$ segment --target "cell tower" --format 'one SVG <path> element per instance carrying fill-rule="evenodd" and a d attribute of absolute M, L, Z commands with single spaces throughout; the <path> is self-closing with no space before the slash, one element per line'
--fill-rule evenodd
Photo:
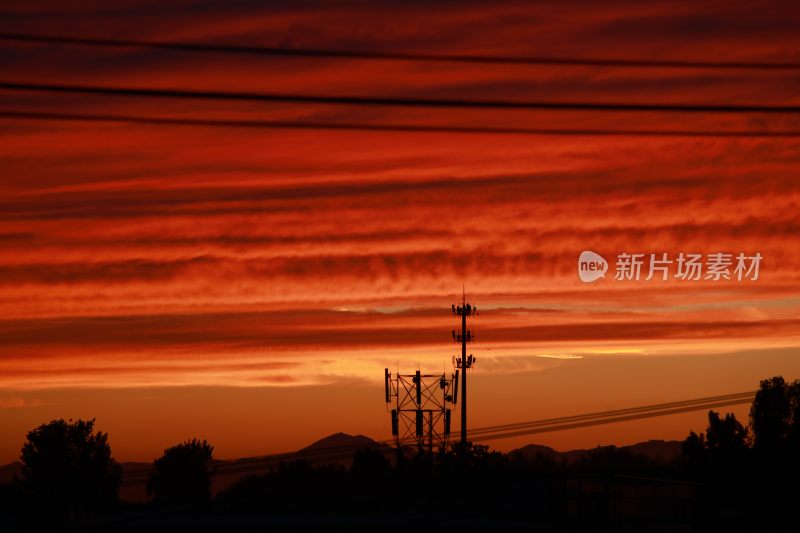
<path fill-rule="evenodd" d="M 453 364 L 456 369 L 455 378 L 457 383 L 459 371 L 461 374 L 461 394 L 462 398 L 461 405 L 461 430 L 460 441 L 463 447 L 467 442 L 467 370 L 471 368 L 477 359 L 471 354 L 467 355 L 467 342 L 474 342 L 474 337 L 471 331 L 467 329 L 467 317 L 471 317 L 477 315 L 477 307 L 466 302 L 465 292 L 462 288 L 462 302 L 451 306 L 453 314 L 461 318 L 461 325 L 460 332 L 455 330 L 452 331 L 453 342 L 461 343 L 461 356 L 453 356 Z"/>
<path fill-rule="evenodd" d="M 430 453 L 436 448 L 446 449 L 449 439 L 450 431 L 451 409 L 446 405 L 456 402 L 456 390 L 450 391 L 457 379 L 453 375 L 449 378 L 444 374 L 422 374 L 419 370 L 414 374 L 401 374 L 393 375 L 385 368 L 385 398 L 388 405 L 394 397 L 396 403 L 395 408 L 391 410 L 392 433 L 397 447 L 412 445 L 416 444 L 419 452 L 426 450 Z"/>
<path fill-rule="evenodd" d="M 461 344 L 461 356 L 453 356 L 454 373 L 448 378 L 445 373 L 439 374 L 422 374 L 419 370 L 414 374 L 393 374 L 385 368 L 385 400 L 388 406 L 395 399 L 395 408 L 391 409 L 391 421 L 392 433 L 397 447 L 415 444 L 420 452 L 427 450 L 431 453 L 434 448 L 446 448 L 449 440 L 451 423 L 451 410 L 448 405 L 456 405 L 458 400 L 459 372 L 461 376 L 461 445 L 467 443 L 466 378 L 467 371 L 475 364 L 475 357 L 471 354 L 467 355 L 466 344 L 474 340 L 473 332 L 467 329 L 467 318 L 477 315 L 477 307 L 466 302 L 465 291 L 462 291 L 462 302 L 451 306 L 453 314 L 461 318 L 461 331 L 452 330 L 453 341 Z"/>

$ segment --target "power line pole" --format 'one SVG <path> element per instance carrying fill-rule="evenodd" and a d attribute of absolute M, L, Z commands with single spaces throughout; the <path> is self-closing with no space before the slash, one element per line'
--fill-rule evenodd
<path fill-rule="evenodd" d="M 463 448 L 467 442 L 467 370 L 471 368 L 475 361 L 475 359 L 472 354 L 467 355 L 467 342 L 472 342 L 474 339 L 472 332 L 467 329 L 467 316 L 474 316 L 477 312 L 476 307 L 466 302 L 465 289 L 462 289 L 462 300 L 461 304 L 451 306 L 454 315 L 461 317 L 461 327 L 460 332 L 452 331 L 453 341 L 461 343 L 461 357 L 454 356 L 454 365 L 456 368 L 456 382 L 457 382 L 459 370 L 461 373 L 461 437 L 460 441 Z"/>

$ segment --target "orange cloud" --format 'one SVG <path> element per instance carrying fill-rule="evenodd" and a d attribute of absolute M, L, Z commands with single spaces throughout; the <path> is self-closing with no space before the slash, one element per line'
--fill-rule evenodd
<path fill-rule="evenodd" d="M 629 394 L 629 403 L 646 403 L 656 393 L 637 383 L 568 396 L 569 372 L 584 369 L 595 380 L 652 379 L 649 368 L 699 368 L 720 393 L 793 366 L 781 355 L 762 363 L 737 355 L 718 377 L 699 362 L 752 350 L 779 350 L 798 346 L 800 199 L 800 153 L 795 139 L 474 135 L 176 127 L 2 119 L 0 127 L 0 389 L 2 406 L 56 416 L 58 407 L 79 404 L 84 395 L 116 398 L 100 410 L 110 415 L 150 404 L 137 391 L 179 386 L 212 413 L 217 397 L 205 387 L 283 398 L 298 394 L 292 417 L 310 420 L 325 387 L 359 383 L 359 401 L 341 391 L 327 397 L 326 408 L 358 405 L 352 424 L 385 429 L 364 406 L 384 367 L 450 366 L 452 318 L 447 307 L 465 286 L 482 311 L 476 322 L 477 382 L 491 383 L 478 418 L 489 421 L 489 412 L 524 415 L 524 405 L 549 405 L 515 379 L 530 379 L 575 412 L 597 404 L 597 395 Z M 778 17 L 771 9 L 697 3 L 574 5 L 461 3 L 458 7 L 384 3 L 335 8 L 327 4 L 251 4 L 238 9 L 187 2 L 167 8 L 124 1 L 65 7 L 59 1 L 7 6 L 3 24 L 22 32 L 305 47 L 521 56 L 622 56 L 695 60 L 781 61 L 799 54 L 797 9 Z M 101 49 L 3 42 L 3 79 L 35 82 L 321 94 L 562 101 L 797 104 L 797 74 L 792 72 L 489 65 L 207 55 L 134 49 Z M 3 109 L 198 118 L 339 121 L 372 123 L 577 128 L 708 129 L 798 129 L 798 117 L 455 110 L 163 100 L 3 91 Z M 588 248 L 613 259 L 619 252 L 760 252 L 765 258 L 758 282 L 579 282 L 575 271 L 578 254 Z M 226 415 L 253 419 L 252 396 L 237 396 Z M 293 420 L 276 440 L 287 446 L 311 431 Z M 319 432 L 343 421 L 334 411 L 308 425 Z M 225 444 L 232 455 L 249 452 L 242 435 Z M 163 448 L 167 444 L 132 436 L 138 447 Z M 680 398 L 682 384 L 671 384 L 664 396 Z M 509 399 L 499 377 L 518 387 Z M 32 393 L 58 399 L 40 406 Z M 221 429 L 228 421 L 221 414 L 209 425 Z M 170 414 L 196 415 L 185 405 Z M 708 395 L 697 383 L 691 396 Z"/>

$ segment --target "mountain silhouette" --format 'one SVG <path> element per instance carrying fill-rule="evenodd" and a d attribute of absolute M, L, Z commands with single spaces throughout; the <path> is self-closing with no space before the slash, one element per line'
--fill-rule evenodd
<path fill-rule="evenodd" d="M 652 460 L 667 462 L 674 460 L 681 454 L 681 441 L 648 440 L 648 441 L 639 443 L 632 445 L 621 447 L 637 455 L 642 455 Z"/>
<path fill-rule="evenodd" d="M 11 483 L 14 476 L 20 477 L 23 465 L 20 461 L 15 461 L 0 467 L 0 483 Z"/>
<path fill-rule="evenodd" d="M 301 449 L 296 453 L 301 454 L 305 452 L 314 452 L 318 450 L 341 449 L 347 450 L 351 449 L 354 451 L 361 448 L 368 447 L 374 448 L 389 447 L 370 438 L 361 434 L 353 436 L 342 432 L 337 432 L 321 439 Z"/>
<path fill-rule="evenodd" d="M 627 451 L 635 455 L 639 455 L 655 461 L 668 462 L 681 455 L 681 442 L 673 440 L 668 441 L 660 440 L 650 440 L 631 445 L 621 446 L 598 446 L 593 450 L 616 449 Z M 530 444 L 507 453 L 512 456 L 521 456 L 527 459 L 534 459 L 537 455 L 560 462 L 572 464 L 589 456 L 591 449 L 579 449 L 560 452 L 546 445 Z"/>

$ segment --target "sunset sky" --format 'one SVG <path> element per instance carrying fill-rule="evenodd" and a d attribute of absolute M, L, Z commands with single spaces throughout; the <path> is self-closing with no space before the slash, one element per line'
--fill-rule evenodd
<path fill-rule="evenodd" d="M 476 368 L 470 376 L 470 423 L 477 427 L 753 390 L 767 376 L 800 377 L 800 148 L 798 138 L 574 136 L 223 128 L 0 118 L 0 464 L 17 459 L 26 431 L 53 418 L 96 418 L 119 460 L 151 460 L 176 441 L 196 436 L 211 441 L 222 459 L 292 450 L 337 431 L 388 439 L 390 427 L 383 396 L 383 370 L 452 372 L 451 305 L 465 292 L 481 311 L 474 321 Z M 0 31 L 63 36 L 436 54 L 731 61 L 800 62 L 800 9 L 791 2 L 584 2 L 359 2 L 337 5 L 318 2 L 5 2 L 0 9 Z M 0 82 L 410 98 L 717 104 L 800 105 L 800 70 L 761 70 L 504 65 L 241 55 L 0 41 Z M 162 117 L 569 129 L 800 130 L 799 115 L 455 109 L 157 99 L 0 90 L 0 110 Z M 614 281 L 613 262 L 620 253 L 761 253 L 759 280 L 681 281 Z M 490 442 L 503 451 L 532 441 L 562 449 L 681 437 L 704 428 L 705 412 Z M 607 278 L 585 285 L 576 274 L 581 251 L 593 250 L 613 263 Z M 747 405 L 731 409 L 746 420 Z"/>

